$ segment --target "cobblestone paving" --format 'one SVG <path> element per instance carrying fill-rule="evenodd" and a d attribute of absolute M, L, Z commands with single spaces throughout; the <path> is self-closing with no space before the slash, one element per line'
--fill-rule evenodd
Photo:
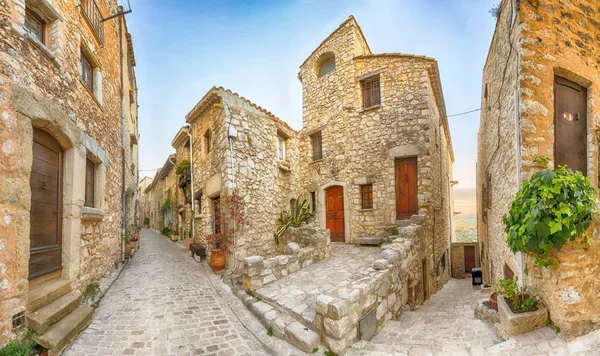
<path fill-rule="evenodd" d="M 551 328 L 544 328 L 504 341 L 496 336 L 491 325 L 474 318 L 473 310 L 478 299 L 488 298 L 489 291 L 484 292 L 477 288 L 472 287 L 469 279 L 462 280 L 452 279 L 441 290 L 417 310 L 404 312 L 398 320 L 389 321 L 377 335 L 370 342 L 358 341 L 347 351 L 346 356 L 371 355 L 474 355 L 499 355 L 522 356 L 544 355 L 548 356 L 561 355 L 600 355 L 600 330 L 569 342 L 563 340 Z"/>
<path fill-rule="evenodd" d="M 379 247 L 368 247 L 338 244 L 331 244 L 331 258 L 314 264 L 274 282 L 256 291 L 261 298 L 270 300 L 282 307 L 292 311 L 299 315 L 309 323 L 313 321 L 315 314 L 315 306 L 317 297 L 321 294 L 326 294 L 335 297 L 335 289 L 344 286 L 349 278 L 358 274 L 358 271 L 367 269 L 382 251 Z"/>
<path fill-rule="evenodd" d="M 263 328 L 248 316 L 249 312 L 239 307 L 240 301 L 232 295 L 223 297 L 223 286 L 204 263 L 198 264 L 185 254 L 183 247 L 150 230 L 142 230 L 141 248 L 103 298 L 91 324 L 63 355 L 79 355 L 266 355 L 269 348 L 271 354 L 296 354 L 286 346 L 276 345 L 274 339 L 268 348 L 254 335 L 259 333 L 268 338 Z M 230 309 L 231 302 L 235 305 L 236 314 Z M 255 329 L 248 329 L 247 322 Z M 248 321 L 242 324 L 242 318 Z"/>

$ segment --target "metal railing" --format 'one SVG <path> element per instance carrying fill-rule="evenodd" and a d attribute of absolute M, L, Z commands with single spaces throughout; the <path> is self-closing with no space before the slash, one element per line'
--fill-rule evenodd
<path fill-rule="evenodd" d="M 104 28 L 103 21 L 104 19 L 97 4 L 95 0 L 81 0 L 80 3 L 81 8 L 85 16 L 95 33 L 97 37 L 101 44 L 104 44 Z"/>

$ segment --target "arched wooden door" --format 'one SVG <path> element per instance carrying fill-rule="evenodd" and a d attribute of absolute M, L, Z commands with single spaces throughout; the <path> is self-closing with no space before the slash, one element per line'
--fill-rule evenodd
<path fill-rule="evenodd" d="M 344 211 L 343 186 L 333 186 L 326 189 L 325 193 L 326 197 L 326 227 L 330 232 L 330 242 L 345 242 L 345 222 Z"/>
<path fill-rule="evenodd" d="M 411 157 L 409 158 L 395 159 L 395 175 L 396 197 L 396 214 L 397 219 L 407 219 L 414 215 L 418 214 L 417 176 L 417 157 Z"/>
<path fill-rule="evenodd" d="M 57 141 L 48 133 L 38 129 L 34 129 L 33 136 L 33 159 L 30 180 L 31 194 L 29 279 L 33 279 L 62 269 L 62 180 L 63 150 Z"/>

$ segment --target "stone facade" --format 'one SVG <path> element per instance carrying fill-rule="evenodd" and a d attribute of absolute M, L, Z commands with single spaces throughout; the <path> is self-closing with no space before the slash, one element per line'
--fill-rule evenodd
<path fill-rule="evenodd" d="M 597 44 L 600 34 L 600 9 L 594 1 L 520 1 L 504 0 L 502 4 L 483 75 L 481 123 L 478 138 L 478 231 L 482 265 L 486 282 L 494 282 L 512 272 L 539 294 L 548 308 L 551 320 L 567 335 L 578 335 L 598 327 L 600 323 L 600 276 L 598 260 L 600 255 L 599 228 L 597 222 L 589 229 L 592 245 L 584 251 L 580 242 L 567 243 L 558 255 L 559 267 L 553 270 L 538 267 L 531 256 L 514 255 L 508 250 L 502 217 L 507 211 L 518 189 L 532 174 L 541 168 L 534 163 L 535 156 L 544 156 L 550 159 L 550 167 L 554 166 L 555 127 L 554 122 L 554 100 L 555 76 L 564 78 L 587 89 L 587 173 L 593 186 L 598 187 L 598 140 L 596 136 L 596 127 L 600 119 L 600 112 L 595 98 L 600 87 L 597 58 L 600 54 Z"/>
<path fill-rule="evenodd" d="M 32 150 L 34 131 L 40 130 L 49 134 L 60 145 L 62 170 L 57 170 L 63 181 L 57 184 L 62 193 L 57 195 L 59 210 L 56 227 L 61 226 L 61 263 L 57 271 L 44 277 L 59 276 L 70 281 L 73 289 L 82 289 L 90 282 L 98 281 L 108 274 L 121 259 L 121 234 L 136 229 L 137 185 L 137 141 L 138 137 L 137 96 L 134 55 L 130 37 L 123 16 L 103 23 L 103 37 L 94 31 L 78 1 L 7 0 L 0 2 L 0 173 L 3 181 L 0 191 L 0 304 L 0 347 L 13 336 L 12 317 L 21 312 L 26 312 L 29 288 L 30 231 L 36 212 L 30 211 L 32 194 L 30 179 L 35 154 Z M 84 206 L 86 179 L 86 158 L 94 163 L 94 200 Z M 26 9 L 40 17 L 45 36 L 37 37 L 25 28 Z M 81 56 L 87 57 L 93 70 L 93 90 L 88 89 L 82 78 Z M 101 16 L 107 17 L 118 12 L 117 1 L 106 0 L 97 2 Z M 126 214 L 121 203 L 126 198 Z"/>
<path fill-rule="evenodd" d="M 466 274 L 465 269 L 465 247 L 470 246 L 474 247 L 475 252 L 474 259 L 474 263 L 476 267 L 480 266 L 478 246 L 477 242 L 452 242 L 451 261 L 451 276 L 454 278 L 465 278 Z"/>

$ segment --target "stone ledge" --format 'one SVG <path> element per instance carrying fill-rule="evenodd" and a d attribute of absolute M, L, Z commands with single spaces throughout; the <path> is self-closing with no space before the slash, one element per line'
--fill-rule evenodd
<path fill-rule="evenodd" d="M 84 206 L 83 208 L 82 206 L 81 220 L 90 221 L 102 221 L 104 216 L 104 210 L 102 209 Z"/>

